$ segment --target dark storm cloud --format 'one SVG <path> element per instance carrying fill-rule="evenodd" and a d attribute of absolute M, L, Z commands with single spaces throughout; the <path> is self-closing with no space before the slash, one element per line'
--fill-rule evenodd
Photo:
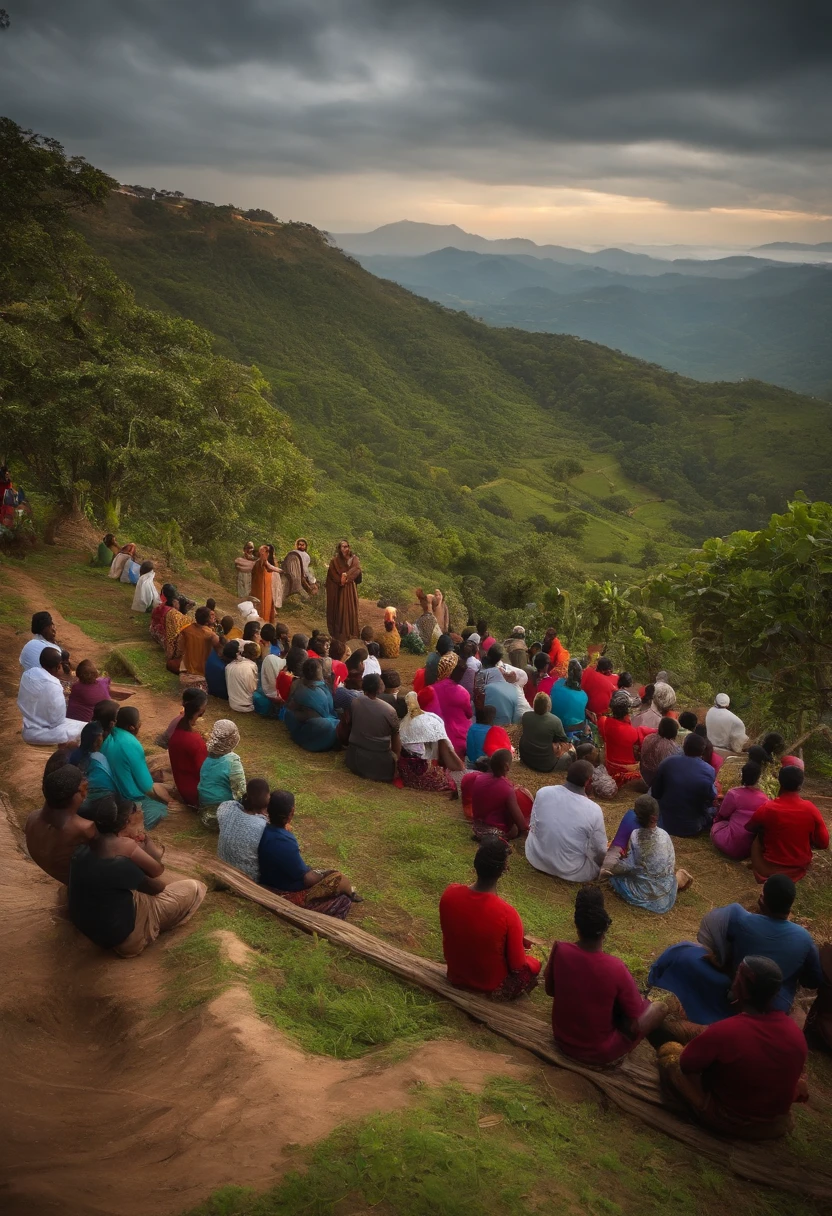
<path fill-rule="evenodd" d="M 829 183 L 832 87 L 832 10 L 824 0 L 417 0 L 23 0 L 7 0 L 13 26 L 0 37 L 0 97 L 3 111 L 106 164 L 204 165 L 233 171 L 329 173 L 387 169 L 411 174 L 442 172 L 492 182 L 589 185 L 628 192 L 643 190 L 676 201 L 717 196 L 727 202 L 787 198 L 819 203 Z M 663 155 L 635 150 L 632 145 L 668 145 Z"/>

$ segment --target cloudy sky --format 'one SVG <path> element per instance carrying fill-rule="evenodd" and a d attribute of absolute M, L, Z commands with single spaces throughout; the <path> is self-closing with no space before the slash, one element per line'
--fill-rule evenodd
<path fill-rule="evenodd" d="M 12 25 L 0 35 L 0 112 L 59 140 L 124 181 L 154 185 L 221 202 L 258 206 L 335 231 L 359 231 L 402 218 L 457 224 L 488 236 L 525 235 L 541 241 L 584 243 L 675 242 L 735 245 L 777 239 L 832 241 L 832 8 L 827 0 L 4 0 Z"/>

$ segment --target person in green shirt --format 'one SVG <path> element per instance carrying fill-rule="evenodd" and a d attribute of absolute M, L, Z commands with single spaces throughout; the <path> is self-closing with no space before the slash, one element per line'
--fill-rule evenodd
<path fill-rule="evenodd" d="M 92 560 L 92 564 L 99 567 L 109 568 L 114 560 L 115 553 L 119 551 L 119 547 L 113 534 L 107 534 L 99 544 L 95 556 Z"/>
<path fill-rule="evenodd" d="M 220 804 L 227 801 L 241 801 L 246 792 L 246 778 L 241 759 L 235 750 L 240 741 L 239 731 L 235 723 L 228 719 L 219 719 L 214 724 L 207 742 L 207 755 L 201 766 L 198 785 L 199 817 L 204 825 L 218 832 L 217 809 Z"/>
<path fill-rule="evenodd" d="M 549 772 L 554 770 L 565 753 L 570 752 L 570 746 L 561 720 L 551 713 L 551 700 L 547 693 L 541 692 L 534 697 L 533 710 L 524 713 L 521 719 L 521 732 L 518 749 L 521 761 L 528 767 L 539 772 Z"/>

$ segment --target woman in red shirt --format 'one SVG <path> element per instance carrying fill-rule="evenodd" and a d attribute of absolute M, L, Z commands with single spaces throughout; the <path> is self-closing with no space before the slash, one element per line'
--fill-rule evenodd
<path fill-rule="evenodd" d="M 477 880 L 473 885 L 451 884 L 440 899 L 439 912 L 448 979 L 452 985 L 485 993 L 503 999 L 514 999 L 535 987 L 541 967 L 540 961 L 524 952 L 530 943 L 524 935 L 521 919 L 516 910 L 496 895 L 497 882 L 507 869 L 510 846 L 499 836 L 490 836 L 478 849 L 474 861 Z"/>
<path fill-rule="evenodd" d="M 752 837 L 751 856 L 753 872 L 759 884 L 775 873 L 786 873 L 795 883 L 803 878 L 812 863 L 813 849 L 824 850 L 829 849 L 830 835 L 824 819 L 817 807 L 809 800 L 801 798 L 799 792 L 804 782 L 804 772 L 796 766 L 784 766 L 779 773 L 780 792 L 778 796 L 757 808 L 745 826 Z"/>
<path fill-rule="evenodd" d="M 513 759 L 511 751 L 502 749 L 495 752 L 489 759 L 489 771 L 468 772 L 462 779 L 462 800 L 470 799 L 473 819 L 473 834 L 478 839 L 490 834 L 499 834 L 505 839 L 512 839 L 528 831 L 532 801 L 528 791 L 518 789 L 508 778 Z M 525 795 L 526 811 L 521 808 L 518 802 L 518 794 Z"/>
<path fill-rule="evenodd" d="M 604 742 L 605 766 L 619 789 L 629 781 L 642 781 L 639 764 L 640 745 L 644 738 L 655 732 L 654 728 L 632 726 L 630 719 L 631 700 L 626 690 L 618 690 L 610 700 L 610 717 L 598 717 L 597 728 Z"/>
<path fill-rule="evenodd" d="M 199 806 L 198 787 L 200 770 L 207 755 L 206 740 L 195 724 L 205 713 L 208 697 L 202 689 L 190 688 L 183 693 L 184 713 L 169 737 L 168 750 L 174 781 L 183 803 L 195 809 Z"/>

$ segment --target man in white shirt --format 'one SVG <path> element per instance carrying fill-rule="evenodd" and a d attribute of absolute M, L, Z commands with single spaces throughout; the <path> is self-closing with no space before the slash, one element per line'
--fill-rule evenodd
<path fill-rule="evenodd" d="M 41 652 L 49 646 L 60 650 L 60 646 L 56 641 L 56 628 L 49 612 L 43 611 L 34 614 L 31 621 L 31 631 L 34 637 L 24 645 L 19 658 L 20 665 L 25 670 L 38 667 Z"/>
<path fill-rule="evenodd" d="M 715 704 L 706 712 L 705 723 L 708 738 L 715 748 L 722 752 L 740 753 L 748 742 L 747 732 L 741 719 L 729 709 L 730 699 L 726 693 L 718 693 L 715 698 Z"/>
<path fill-rule="evenodd" d="M 227 664 L 225 671 L 229 705 L 232 710 L 245 713 L 254 712 L 253 693 L 257 690 L 259 682 L 258 668 L 255 659 L 260 653 L 260 647 L 254 642 L 247 642 L 243 649 L 243 654 Z"/>
<path fill-rule="evenodd" d="M 64 692 L 57 673 L 61 666 L 61 651 L 48 643 L 41 651 L 39 664 L 24 671 L 19 688 L 18 705 L 23 717 L 22 737 L 26 743 L 56 746 L 79 740 L 85 722 L 67 718 Z"/>
<path fill-rule="evenodd" d="M 272 701 L 278 704 L 277 686 L 277 678 L 286 665 L 286 661 L 283 655 L 277 655 L 270 653 L 262 660 L 261 671 L 261 687 L 264 694 Z"/>
<path fill-rule="evenodd" d="M 585 785 L 593 777 L 593 767 L 588 761 L 579 760 L 572 763 L 567 772 L 565 784 L 545 786 L 538 790 L 532 809 L 530 827 L 525 846 L 526 858 L 534 868 L 572 882 L 585 883 L 597 879 L 608 848 L 603 814 L 600 807 L 585 795 Z"/>

